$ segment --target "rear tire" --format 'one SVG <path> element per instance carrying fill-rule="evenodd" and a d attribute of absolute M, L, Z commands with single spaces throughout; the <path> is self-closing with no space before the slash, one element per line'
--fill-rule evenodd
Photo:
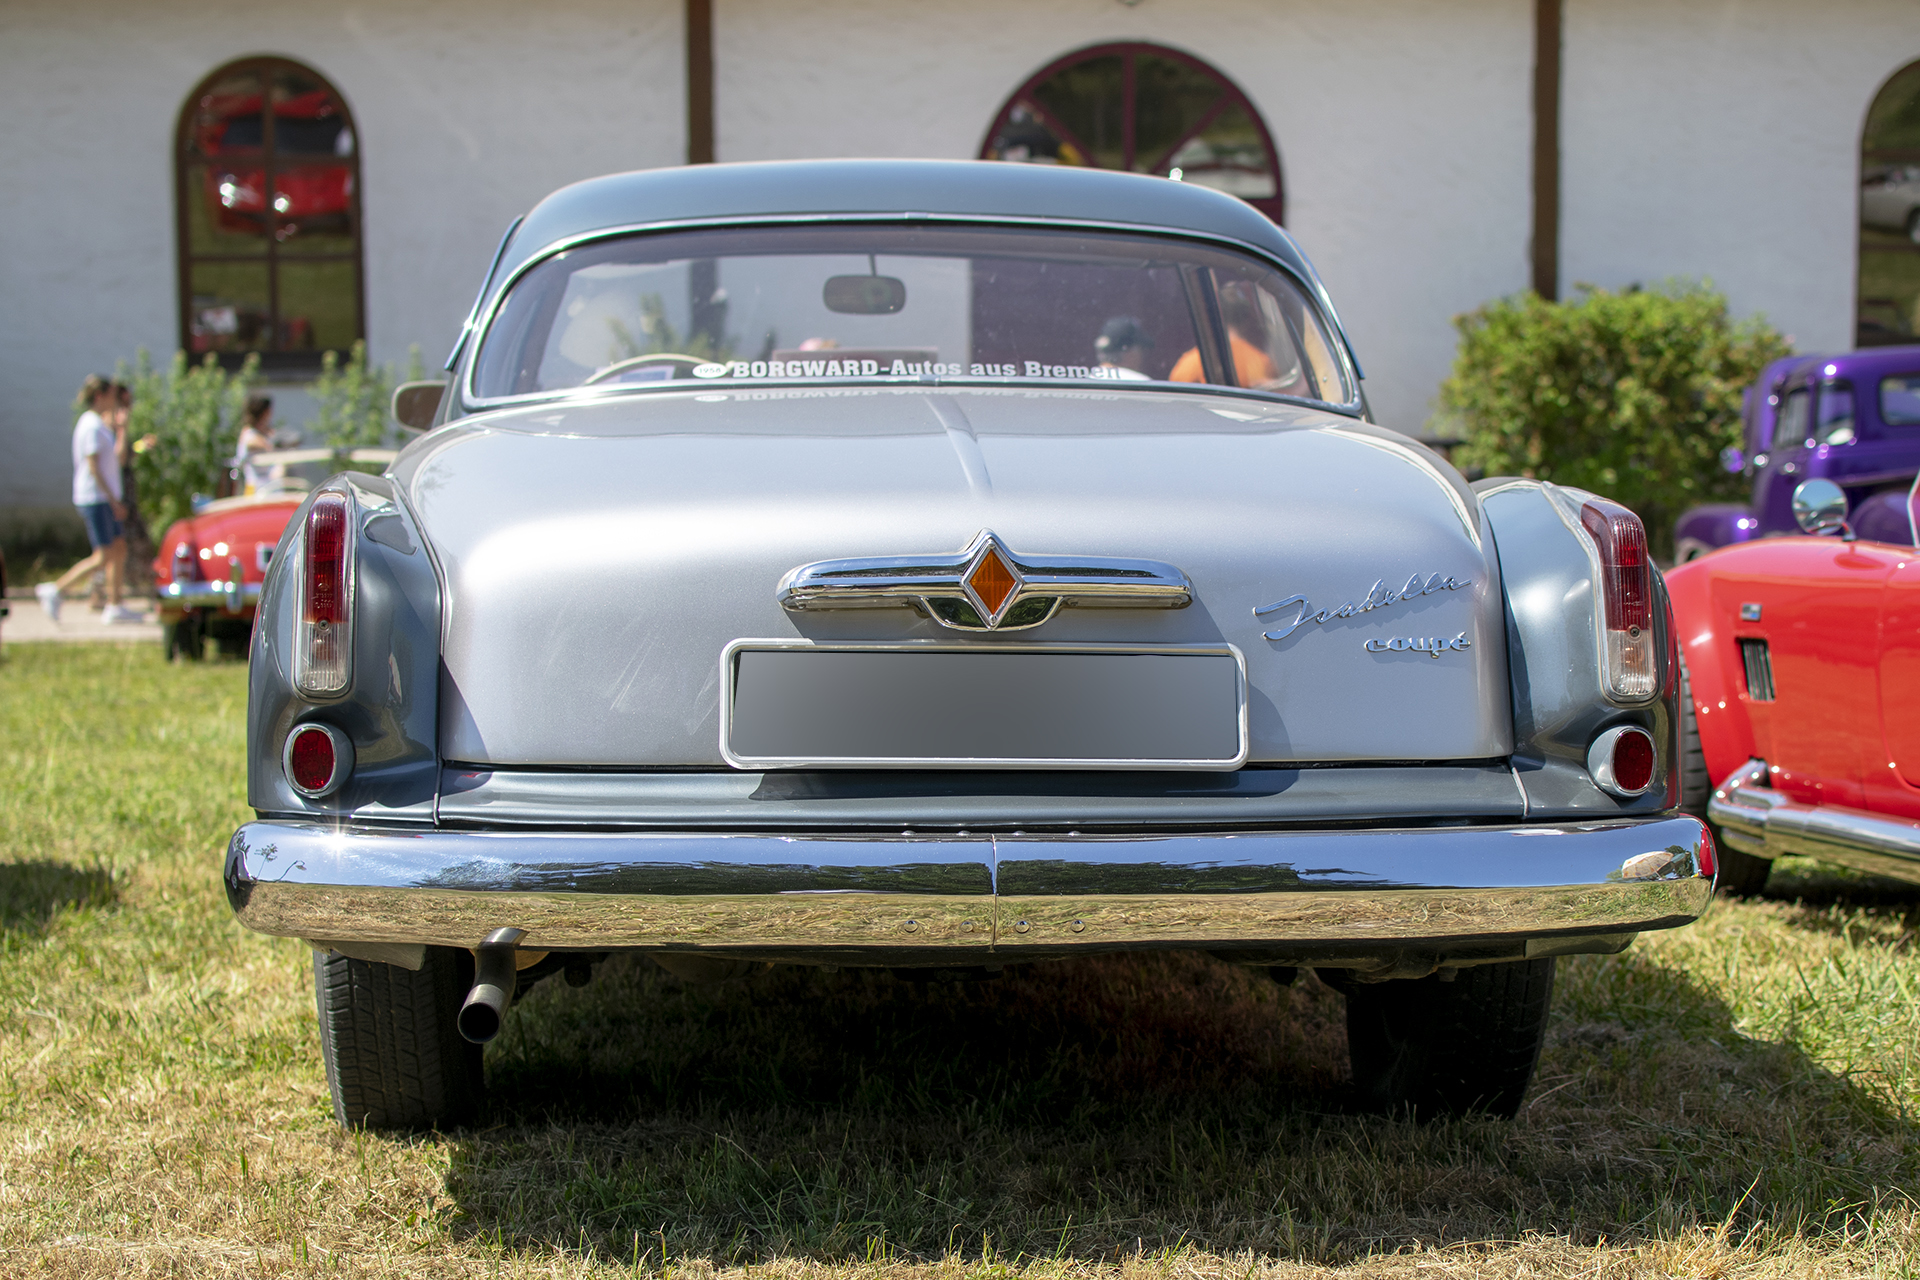
<path fill-rule="evenodd" d="M 481 1048 L 460 1037 L 455 1018 L 472 981 L 473 957 L 457 948 L 428 947 L 421 970 L 348 958 L 333 952 L 315 951 L 314 970 L 322 1052 L 337 1122 L 346 1128 L 401 1129 L 450 1128 L 474 1117 L 484 1097 Z"/>
<path fill-rule="evenodd" d="M 1550 958 L 1464 967 L 1448 982 L 1435 977 L 1348 986 L 1347 1023 L 1355 1089 L 1360 1104 L 1370 1111 L 1411 1112 L 1422 1119 L 1479 1112 L 1509 1120 L 1516 1114 L 1538 1062 L 1550 1006 L 1555 962 Z"/>
<path fill-rule="evenodd" d="M 163 629 L 163 645 L 167 660 L 201 661 L 204 656 L 204 635 L 199 614 L 189 609 L 178 622 L 165 625 Z"/>
<path fill-rule="evenodd" d="M 1708 810 L 1713 784 L 1705 763 L 1698 732 L 1696 709 L 1691 694 L 1690 679 L 1683 659 L 1681 666 L 1681 809 L 1709 823 L 1713 833 L 1717 866 L 1716 891 L 1725 896 L 1755 896 L 1764 888 L 1772 867 L 1772 860 L 1729 848 L 1718 827 L 1710 823 Z"/>

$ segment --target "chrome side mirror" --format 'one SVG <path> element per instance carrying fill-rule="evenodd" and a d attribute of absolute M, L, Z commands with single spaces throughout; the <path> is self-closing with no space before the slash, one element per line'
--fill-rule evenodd
<path fill-rule="evenodd" d="M 416 381 L 402 384 L 394 390 L 392 401 L 392 414 L 403 427 L 413 431 L 422 431 L 429 427 L 437 413 L 447 384 L 440 381 Z"/>
<path fill-rule="evenodd" d="M 1810 479 L 1797 484 L 1792 497 L 1793 515 L 1801 530 L 1809 534 L 1821 535 L 1838 531 L 1846 541 L 1853 541 L 1855 536 L 1847 523 L 1848 504 L 1845 494 L 1837 484 L 1825 479 Z"/>

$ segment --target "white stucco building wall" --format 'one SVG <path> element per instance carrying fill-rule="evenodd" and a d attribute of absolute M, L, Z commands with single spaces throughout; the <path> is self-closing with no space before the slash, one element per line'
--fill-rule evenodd
<path fill-rule="evenodd" d="M 558 185 L 609 171 L 679 163 L 685 152 L 682 8 L 671 0 L 573 0 L 535 10 L 504 0 L 413 0 L 403 5 L 316 6 L 279 0 L 153 5 L 130 0 L 11 0 L 0 8 L 0 116 L 11 122 L 0 148 L 0 443 L 0 505 L 62 503 L 67 493 L 69 400 L 83 378 L 144 347 L 164 361 L 178 345 L 172 150 L 177 114 L 196 83 L 224 62 L 254 53 L 291 57 L 325 75 L 345 98 L 358 126 L 362 160 L 367 338 L 373 360 L 399 364 L 416 342 L 431 368 L 445 355 L 495 245 L 511 218 Z"/>
<path fill-rule="evenodd" d="M 1831 0 L 1814 13 L 1797 0 L 1726 0 L 1720 4 L 1661 0 L 1566 0 L 1562 149 L 1563 197 L 1561 276 L 1563 295 L 1578 281 L 1614 288 L 1676 277 L 1712 278 L 1738 316 L 1761 311 L 1805 352 L 1853 347 L 1861 137 L 1867 109 L 1887 77 L 1920 56 L 1920 7 L 1911 0 Z"/>

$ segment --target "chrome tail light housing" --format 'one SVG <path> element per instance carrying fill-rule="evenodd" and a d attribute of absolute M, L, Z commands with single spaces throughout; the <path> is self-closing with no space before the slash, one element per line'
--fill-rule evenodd
<path fill-rule="evenodd" d="M 352 680 L 352 618 L 354 579 L 353 499 L 345 490 L 328 488 L 317 493 L 306 512 L 298 608 L 294 623 L 293 660 L 295 684 L 308 697 L 333 697 L 346 691 Z"/>

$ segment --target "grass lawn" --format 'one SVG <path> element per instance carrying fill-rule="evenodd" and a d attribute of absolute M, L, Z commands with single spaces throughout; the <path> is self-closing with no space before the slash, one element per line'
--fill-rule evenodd
<path fill-rule="evenodd" d="M 487 1057 L 495 1108 L 485 1128 L 417 1139 L 342 1133 L 333 1127 L 318 1052 L 307 951 L 236 927 L 217 881 L 224 840 L 242 817 L 244 670 L 237 664 L 165 667 L 156 647 L 10 645 L 0 672 L 0 1275 L 657 1275 L 785 1278 L 1265 1277 L 1338 1269 L 1355 1276 L 1920 1275 L 1920 956 L 1920 891 L 1795 863 L 1778 869 L 1767 901 L 1719 906 L 1700 927 L 1644 939 L 1622 957 L 1563 960 L 1548 1048 L 1520 1119 L 1419 1125 L 1345 1114 L 1342 998 L 1312 979 L 1281 989 L 1262 974 L 1186 954 L 1035 965 L 980 984 L 914 984 L 879 974 L 777 968 L 727 985 L 686 986 L 643 961 L 613 960 L 582 990 L 549 981 L 520 1004 Z"/>

